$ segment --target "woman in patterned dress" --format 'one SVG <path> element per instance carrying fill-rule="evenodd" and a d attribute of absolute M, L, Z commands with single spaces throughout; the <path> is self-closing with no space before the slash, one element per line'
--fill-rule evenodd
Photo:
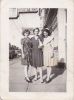
<path fill-rule="evenodd" d="M 24 37 L 25 38 L 21 39 L 22 51 L 22 57 L 21 62 L 23 66 L 24 64 L 24 68 L 25 78 L 27 82 L 31 82 L 31 81 L 28 76 L 28 68 L 30 64 L 30 60 L 31 50 L 31 41 L 29 37 L 28 37 L 30 33 L 30 31 L 26 29 L 26 31 L 25 29 L 22 33 Z"/>
<path fill-rule="evenodd" d="M 39 46 L 39 41 L 41 41 L 38 35 L 39 33 L 39 28 L 35 28 L 33 31 L 34 35 L 34 38 L 33 36 L 31 40 L 32 46 L 32 65 L 34 68 L 35 72 L 35 76 L 34 80 L 37 80 L 37 67 L 39 69 L 40 77 L 40 82 L 42 83 L 43 82 L 42 73 L 43 59 L 43 54 L 42 49 L 38 48 Z"/>

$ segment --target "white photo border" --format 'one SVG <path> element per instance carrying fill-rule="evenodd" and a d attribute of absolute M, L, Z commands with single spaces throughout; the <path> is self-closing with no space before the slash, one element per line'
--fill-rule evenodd
<path fill-rule="evenodd" d="M 20 1 L 16 0 L 5 0 L 1 1 L 1 30 L 0 34 L 1 32 L 0 38 L 1 52 L 0 71 L 0 96 L 2 99 L 3 100 L 39 100 L 37 99 L 46 100 L 73 100 L 74 98 L 74 94 L 73 96 L 74 90 L 73 92 L 74 88 L 73 86 L 74 82 L 74 69 L 73 58 L 74 60 L 73 54 L 74 54 L 73 50 L 74 44 L 73 45 L 74 41 L 73 39 L 74 33 L 73 35 L 74 28 L 73 30 L 74 22 L 73 24 L 74 19 L 73 17 L 74 7 L 73 9 L 74 5 L 74 1 L 72 0 L 46 0 L 48 1 L 44 0 L 18 0 Z M 66 8 L 67 10 L 67 92 L 50 92 L 52 93 L 48 92 L 34 92 L 30 93 L 32 92 L 27 93 L 23 92 L 9 92 L 9 60 L 8 62 L 9 55 L 9 51 L 8 47 L 9 43 L 9 15 L 8 11 L 9 13 L 9 8 Z"/>

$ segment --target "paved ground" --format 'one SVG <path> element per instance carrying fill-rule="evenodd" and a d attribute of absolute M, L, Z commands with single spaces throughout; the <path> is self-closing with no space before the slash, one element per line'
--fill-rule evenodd
<path fill-rule="evenodd" d="M 27 83 L 24 78 L 24 68 L 21 64 L 21 63 L 20 59 L 15 59 L 10 61 L 10 65 L 9 76 L 10 76 L 9 79 L 9 91 L 12 92 L 65 92 L 66 90 L 66 76 L 67 72 L 66 74 L 66 69 L 56 67 L 52 68 L 52 78 L 51 82 L 47 84 L 44 82 L 45 83 L 40 83 L 39 79 L 35 82 L 34 80 L 33 83 Z M 31 79 L 34 74 L 33 69 L 33 68 L 30 67 L 29 71 L 29 75 L 31 75 Z M 43 76 L 45 82 L 46 74 L 46 69 L 47 68 L 43 67 Z"/>

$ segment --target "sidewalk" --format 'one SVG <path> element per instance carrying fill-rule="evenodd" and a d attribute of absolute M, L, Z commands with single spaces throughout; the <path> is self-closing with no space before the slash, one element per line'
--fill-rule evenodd
<path fill-rule="evenodd" d="M 11 61 L 10 62 L 10 66 L 9 77 L 10 75 L 9 80 L 9 91 L 12 92 L 65 92 L 66 90 L 66 74 L 67 74 L 65 69 L 56 67 L 54 68 L 52 68 L 52 73 L 51 76 L 52 74 L 52 78 L 51 82 L 46 84 L 44 81 L 44 83 L 40 83 L 39 79 L 36 81 L 31 82 L 33 83 L 27 83 L 24 78 L 24 68 L 21 64 L 20 59 L 17 60 L 16 58 L 15 60 Z M 46 74 L 46 68 L 43 68 L 43 78 L 45 82 Z M 33 68 L 30 67 L 29 71 L 29 75 L 32 76 L 33 76 L 33 72 L 34 74 L 33 69 Z"/>

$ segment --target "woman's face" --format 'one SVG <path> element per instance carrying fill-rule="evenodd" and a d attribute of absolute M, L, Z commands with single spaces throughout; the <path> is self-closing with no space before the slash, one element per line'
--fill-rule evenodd
<path fill-rule="evenodd" d="M 34 30 L 34 35 L 36 35 L 37 36 L 39 32 L 39 30 L 37 29 Z"/>
<path fill-rule="evenodd" d="M 28 37 L 29 36 L 29 32 L 25 32 L 27 33 L 24 33 L 25 37 Z"/>
<path fill-rule="evenodd" d="M 48 32 L 44 31 L 44 33 L 43 31 L 44 37 L 48 37 Z"/>

